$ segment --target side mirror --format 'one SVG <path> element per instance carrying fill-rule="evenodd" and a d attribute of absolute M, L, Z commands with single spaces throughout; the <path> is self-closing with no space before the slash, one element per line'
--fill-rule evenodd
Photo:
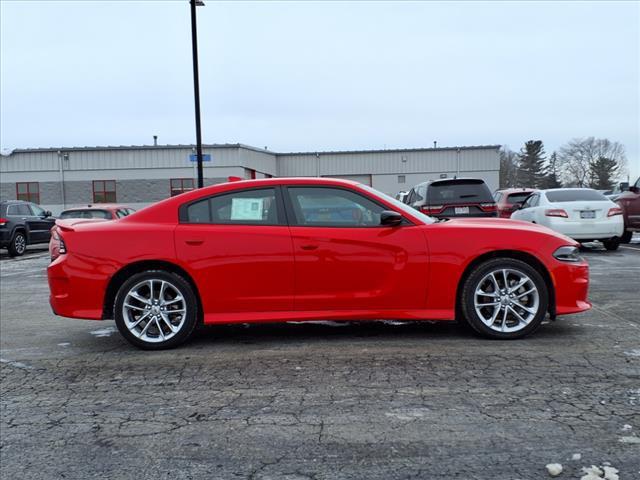
<path fill-rule="evenodd" d="M 521 203 L 514 203 L 512 206 L 512 210 L 514 211 L 522 209 L 523 204 Z"/>
<path fill-rule="evenodd" d="M 397 226 L 401 224 L 403 220 L 402 216 L 399 212 L 385 210 L 381 212 L 380 220 L 380 224 L 384 226 Z"/>
<path fill-rule="evenodd" d="M 52 212 L 48 210 L 44 212 L 44 216 L 45 218 L 50 217 L 52 216 Z"/>

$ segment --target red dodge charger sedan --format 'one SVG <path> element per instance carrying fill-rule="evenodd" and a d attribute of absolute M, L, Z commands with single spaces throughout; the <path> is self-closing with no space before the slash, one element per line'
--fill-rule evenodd
<path fill-rule="evenodd" d="M 58 220 L 58 255 L 47 269 L 53 311 L 60 316 L 93 319 L 114 319 L 121 334 L 134 345 L 147 349 L 172 348 L 189 338 L 197 324 L 325 319 L 342 320 L 372 319 L 461 320 L 486 337 L 504 339 L 520 338 L 538 328 L 547 312 L 553 317 L 587 310 L 588 264 L 579 256 L 576 242 L 541 226 L 505 219 L 461 219 L 437 221 L 365 185 L 338 179 L 282 178 L 226 183 L 192 191 L 165 200 L 123 218 L 111 222 L 78 223 L 74 220 Z"/>

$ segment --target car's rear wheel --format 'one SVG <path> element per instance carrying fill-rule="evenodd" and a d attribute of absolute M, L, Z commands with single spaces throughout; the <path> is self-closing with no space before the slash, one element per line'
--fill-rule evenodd
<path fill-rule="evenodd" d="M 547 312 L 549 297 L 547 285 L 539 272 L 527 263 L 520 260 L 507 258 L 490 259 L 478 266 L 465 281 L 461 295 L 461 305 L 464 319 L 474 330 L 485 337 L 499 339 L 511 339 L 520 338 L 535 331 L 541 324 Z"/>
<path fill-rule="evenodd" d="M 188 339 L 196 326 L 198 317 L 196 297 L 190 284 L 180 276 L 171 272 L 155 270 L 136 274 L 123 283 L 116 296 L 114 311 L 116 324 L 121 334 L 132 344 L 143 349 L 155 350 L 175 347 Z"/>
<path fill-rule="evenodd" d="M 618 249 L 621 241 L 622 240 L 618 237 L 613 237 L 613 238 L 605 240 L 601 240 L 606 250 L 610 251 L 614 251 Z"/>
<path fill-rule="evenodd" d="M 8 247 L 8 252 L 10 256 L 21 256 L 25 253 L 27 245 L 26 235 L 21 231 L 16 231 Z"/>

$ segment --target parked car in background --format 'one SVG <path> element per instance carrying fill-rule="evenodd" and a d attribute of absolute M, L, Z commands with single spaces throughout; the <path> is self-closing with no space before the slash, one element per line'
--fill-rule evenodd
<path fill-rule="evenodd" d="M 465 217 L 497 217 L 496 204 L 487 185 L 482 179 L 462 178 L 428 181 L 421 183 L 411 189 L 405 203 L 427 215 L 438 218 Z"/>
<path fill-rule="evenodd" d="M 510 218 L 512 213 L 520 207 L 527 197 L 537 190 L 529 188 L 511 188 L 509 189 L 497 190 L 493 195 L 495 200 L 498 214 L 498 217 L 505 218 Z"/>
<path fill-rule="evenodd" d="M 607 250 L 616 250 L 620 243 L 624 228 L 621 208 L 602 194 L 592 189 L 584 188 L 562 188 L 537 191 L 529 196 L 518 210 L 511 215 L 512 219 L 521 220 L 544 225 L 580 242 L 587 242 L 595 240 L 601 241 Z"/>
<path fill-rule="evenodd" d="M 170 348 L 186 340 L 200 322 L 210 324 L 322 319 L 341 320 L 402 319 L 463 320 L 485 337 L 504 339 L 518 338 L 535 331 L 548 313 L 553 317 L 588 310 L 588 264 L 581 258 L 575 241 L 538 226 L 495 219 L 454 219 L 441 223 L 372 188 L 352 181 L 326 178 L 274 178 L 220 184 L 188 192 L 157 203 L 118 221 L 58 220 L 60 252 L 48 268 L 50 303 L 56 315 L 100 320 L 114 318 L 120 333 L 132 344 L 145 349 Z"/>
<path fill-rule="evenodd" d="M 19 256 L 23 255 L 28 245 L 49 242 L 50 238 L 50 231 L 55 222 L 50 211 L 46 211 L 37 204 L 20 200 L 7 200 L 0 203 L 0 248 L 7 249 L 10 256 Z"/>
<path fill-rule="evenodd" d="M 396 193 L 395 199 L 403 203 L 407 203 L 405 201 L 408 195 L 408 192 L 404 191 L 403 191 Z"/>
<path fill-rule="evenodd" d="M 114 220 L 125 217 L 135 212 L 135 210 L 125 205 L 111 204 L 90 204 L 85 207 L 80 207 L 68 209 L 61 212 L 59 219 L 80 219 L 86 222 L 104 221 L 109 220 Z M 51 239 L 49 243 L 49 252 L 52 259 L 55 259 L 60 253 L 61 243 L 57 224 L 51 228 Z"/>
<path fill-rule="evenodd" d="M 85 207 L 78 207 L 65 210 L 59 216 L 60 219 L 78 218 L 83 218 L 87 219 L 91 218 L 110 219 L 115 219 L 127 216 L 135 212 L 135 210 L 125 205 L 110 204 L 90 204 Z"/>
<path fill-rule="evenodd" d="M 631 241 L 634 231 L 640 232 L 640 176 L 633 186 L 629 187 L 629 190 L 621 193 L 617 197 L 616 202 L 622 210 L 623 214 L 624 224 L 625 229 L 621 239 L 622 243 L 628 243 Z"/>

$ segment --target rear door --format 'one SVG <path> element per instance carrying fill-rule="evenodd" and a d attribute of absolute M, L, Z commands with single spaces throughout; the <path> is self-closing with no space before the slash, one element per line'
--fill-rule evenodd
<path fill-rule="evenodd" d="M 180 222 L 174 233 L 177 257 L 189 267 L 199 288 L 205 314 L 212 313 L 290 311 L 293 307 L 293 252 L 289 228 L 286 224 L 283 205 L 279 189 L 274 187 L 237 190 L 197 200 L 180 206 Z"/>
<path fill-rule="evenodd" d="M 28 220 L 30 232 L 30 242 L 33 243 L 40 242 L 38 243 L 48 242 L 50 238 L 50 231 L 55 223 L 55 219 L 45 215 L 45 210 L 34 204 L 29 204 L 30 211 L 30 215 Z"/>
<path fill-rule="evenodd" d="M 419 309 L 425 307 L 428 272 L 428 258 L 426 240 L 421 227 L 408 223 L 396 227 L 380 226 L 380 213 L 386 208 L 374 200 L 350 189 L 320 186 L 292 186 L 284 188 L 295 259 L 295 311 L 344 310 L 366 310 Z"/>

